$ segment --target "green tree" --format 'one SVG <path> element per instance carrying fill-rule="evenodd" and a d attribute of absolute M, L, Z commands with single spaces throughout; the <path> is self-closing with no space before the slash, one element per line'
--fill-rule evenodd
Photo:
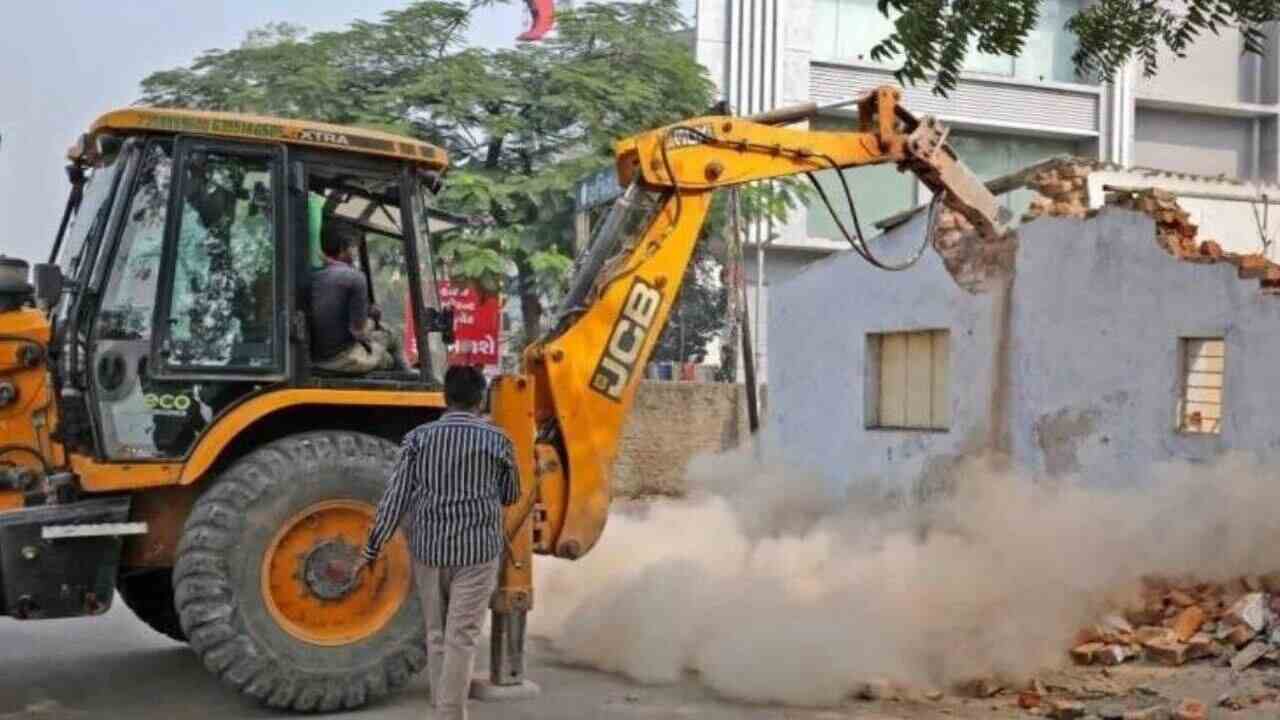
<path fill-rule="evenodd" d="M 1280 18 L 1280 0 L 1185 0 L 1180 7 L 1154 0 L 1100 0 L 1084 7 L 1068 21 L 1067 28 L 1078 37 L 1079 45 L 1072 58 L 1079 76 L 1109 78 L 1132 58 L 1138 60 L 1147 76 L 1156 74 L 1162 48 L 1182 59 L 1200 34 L 1236 30 L 1241 33 L 1244 51 L 1262 55 L 1266 45 L 1265 25 Z M 993 55 L 1018 56 L 1039 19 L 1042 0 L 878 0 L 879 11 L 895 23 L 893 32 L 870 50 L 872 59 L 900 64 L 895 76 L 901 84 L 932 81 L 934 92 L 944 95 L 955 87 L 966 57 L 972 48 Z"/>
<path fill-rule="evenodd" d="M 449 210 L 492 218 L 492 224 L 456 233 L 436 249 L 453 273 L 494 291 L 505 287 L 519 297 L 527 339 L 535 336 L 543 324 L 544 302 L 558 292 L 571 264 L 573 244 L 573 188 L 580 178 L 613 162 L 612 145 L 620 137 L 705 112 L 713 100 L 713 87 L 678 32 L 687 28 L 675 0 L 598 3 L 557 14 L 558 34 L 546 42 L 493 51 L 464 46 L 471 5 L 459 1 L 431 0 L 387 13 L 378 21 L 357 21 L 345 30 L 307 36 L 294 26 L 277 24 L 257 32 L 239 49 L 206 51 L 188 67 L 154 73 L 142 82 L 145 102 L 212 109 L 262 112 L 387 128 L 434 142 L 449 151 L 453 169 L 439 202 Z"/>

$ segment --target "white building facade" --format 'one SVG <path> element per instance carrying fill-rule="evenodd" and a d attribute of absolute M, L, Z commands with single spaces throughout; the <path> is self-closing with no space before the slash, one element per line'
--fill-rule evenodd
<path fill-rule="evenodd" d="M 915 113 L 935 115 L 952 127 L 950 141 L 967 164 L 982 178 L 996 177 L 1058 154 L 1081 155 L 1125 167 L 1149 167 L 1197 176 L 1215 176 L 1267 183 L 1275 182 L 1280 161 L 1280 64 L 1276 51 L 1261 57 L 1241 54 L 1241 38 L 1235 33 L 1201 35 L 1187 59 L 1162 58 L 1160 75 L 1146 79 L 1135 65 L 1123 69 L 1110 84 L 1076 78 L 1071 60 L 1077 41 L 1065 28 L 1066 21 L 1082 7 L 1082 0 L 1044 0 L 1041 18 L 1021 57 L 1009 58 L 970 53 L 958 87 L 945 98 L 932 93 L 928 84 L 905 88 L 903 104 Z M 876 0 L 697 0 L 695 52 L 735 112 L 743 115 L 810 100 L 822 106 L 851 99 L 879 85 L 894 84 L 893 64 L 875 63 L 869 49 L 893 31 L 891 23 L 878 12 Z M 848 247 L 820 200 L 779 228 L 754 228 L 747 239 L 749 303 L 756 335 L 761 378 L 768 374 L 768 285 L 786 280 L 816 258 Z M 927 200 L 928 193 L 912 178 L 887 165 L 847 172 L 864 229 L 872 235 L 872 223 Z M 853 122 L 852 112 L 839 111 L 821 116 L 811 127 L 834 128 Z M 1005 199 L 1016 214 L 1030 198 L 1023 190 Z M 1236 186 L 1239 194 L 1252 197 L 1267 192 L 1262 186 Z M 1269 50 L 1276 48 L 1276 31 L 1271 28 Z M 754 289 L 760 275 L 764 279 L 759 293 Z M 836 180 L 827 172 L 823 186 Z M 874 291 L 850 287 L 850 293 Z"/>

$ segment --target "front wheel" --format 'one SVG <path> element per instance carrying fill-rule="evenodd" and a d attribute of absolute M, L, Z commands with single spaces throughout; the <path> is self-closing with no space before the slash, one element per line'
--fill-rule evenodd
<path fill-rule="evenodd" d="M 425 666 L 424 622 L 412 580 L 412 564 L 405 536 L 398 531 L 377 562 L 354 587 L 347 588 L 348 570 L 363 544 L 397 452 L 396 445 L 369 435 L 337 431 L 300 434 L 265 445 L 233 464 L 196 503 L 185 527 L 174 572 L 175 599 L 184 632 L 208 669 L 230 685 L 268 705 L 305 711 L 355 708 L 402 685 Z"/>

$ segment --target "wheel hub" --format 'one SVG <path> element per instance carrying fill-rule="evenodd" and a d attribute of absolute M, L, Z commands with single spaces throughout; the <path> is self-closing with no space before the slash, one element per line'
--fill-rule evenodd
<path fill-rule="evenodd" d="M 337 646 L 361 641 L 379 632 L 401 608 L 411 590 L 412 562 L 403 532 L 396 532 L 384 549 L 380 561 L 354 579 L 350 572 L 372 524 L 376 509 L 372 504 L 354 500 L 328 500 L 309 506 L 282 524 L 263 557 L 261 585 L 267 609 L 283 631 L 303 641 L 322 646 Z"/>
<path fill-rule="evenodd" d="M 307 555 L 303 563 L 305 570 L 304 578 L 306 585 L 312 594 L 323 600 L 338 600 L 348 595 L 355 588 L 359 581 L 359 577 L 353 577 L 351 571 L 357 559 L 358 551 L 354 546 L 337 537 L 331 540 L 322 542 L 314 547 Z"/>

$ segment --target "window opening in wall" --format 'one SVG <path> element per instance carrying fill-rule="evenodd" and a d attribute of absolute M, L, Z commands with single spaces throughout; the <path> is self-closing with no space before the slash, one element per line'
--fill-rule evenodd
<path fill-rule="evenodd" d="M 1180 343 L 1181 371 L 1181 384 L 1178 407 L 1178 428 L 1181 432 L 1203 434 L 1220 434 L 1222 422 L 1224 372 L 1225 368 L 1225 342 L 1223 338 L 1181 338 Z"/>
<path fill-rule="evenodd" d="M 866 415 L 868 428 L 889 429 L 949 430 L 951 418 L 949 386 L 949 330 L 923 330 L 904 332 L 867 334 L 866 395 L 867 400 Z"/>

